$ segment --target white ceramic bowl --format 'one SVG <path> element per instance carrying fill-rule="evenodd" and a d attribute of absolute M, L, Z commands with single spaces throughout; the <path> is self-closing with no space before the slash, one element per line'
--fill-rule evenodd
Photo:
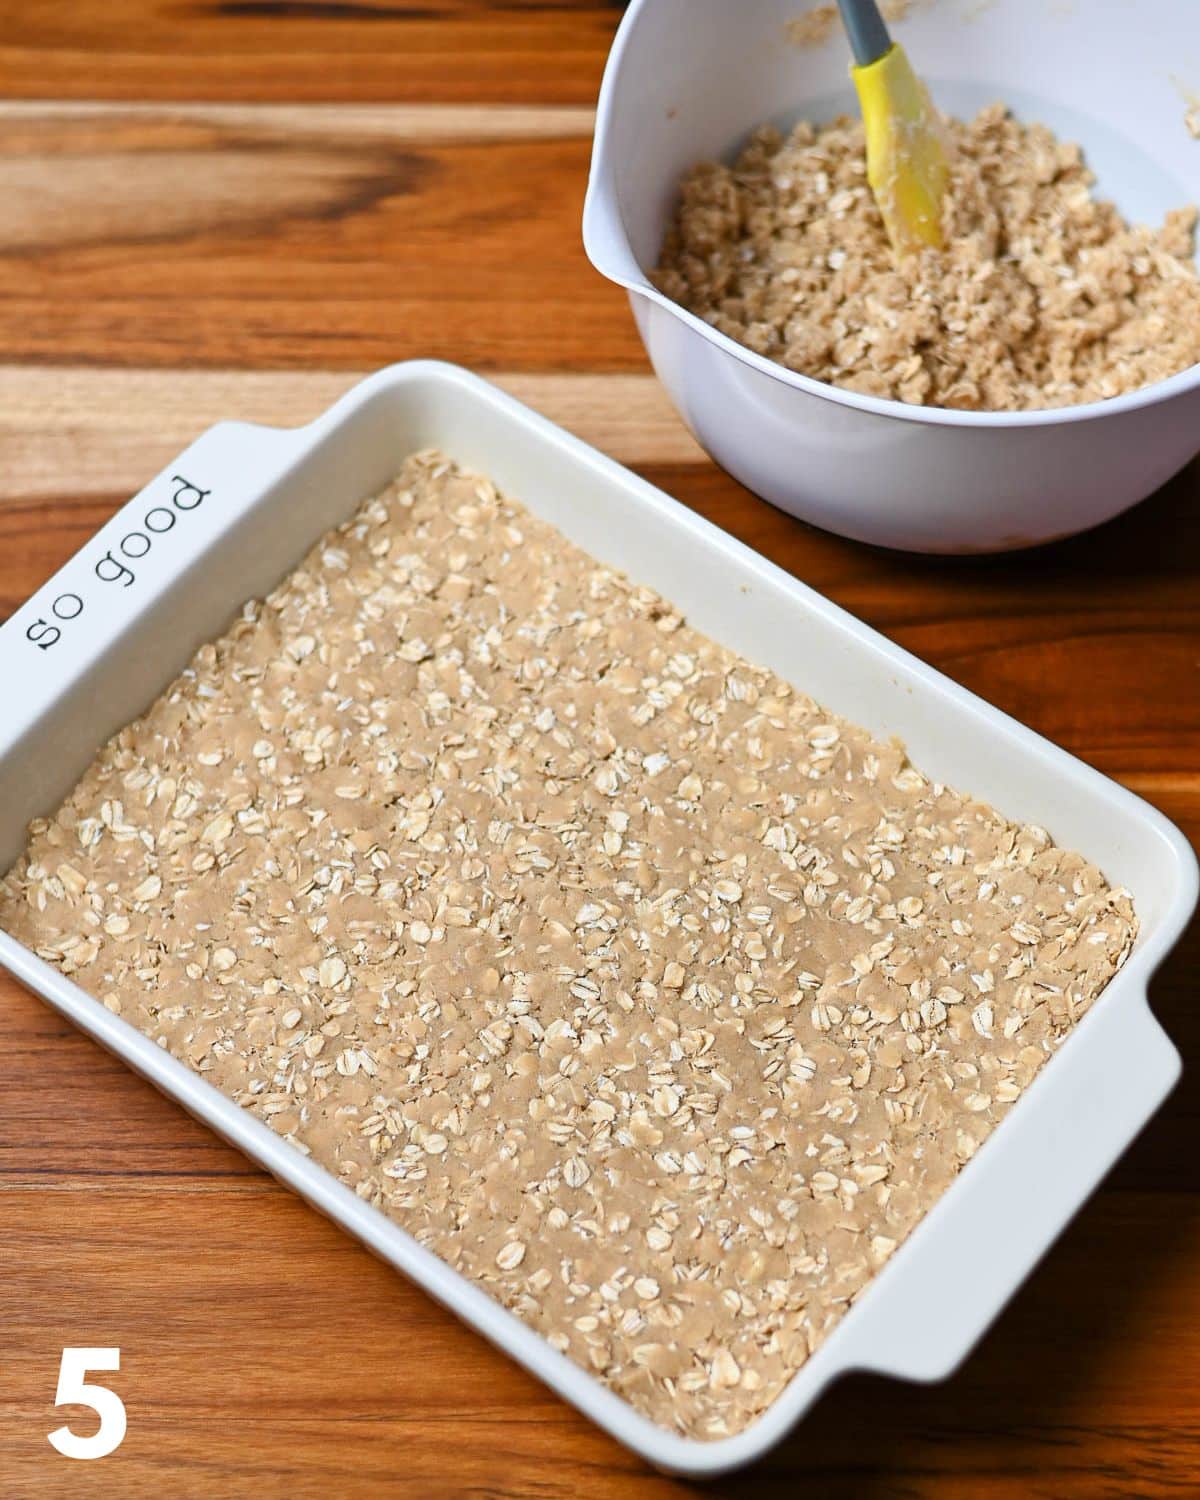
<path fill-rule="evenodd" d="M 630 1447 L 662 1467 L 701 1476 L 727 1470 L 764 1454 L 843 1372 L 862 1368 L 926 1381 L 948 1373 L 960 1360 L 1171 1088 L 1180 1057 L 1147 1006 L 1147 982 L 1186 925 L 1197 900 L 1197 862 L 1182 834 L 1149 805 L 945 678 L 656 489 L 463 369 L 420 361 L 379 371 L 307 427 L 290 432 L 226 421 L 198 438 L 0 627 L 0 682 L 6 690 L 0 725 L 0 872 L 21 852 L 29 819 L 54 809 L 111 733 L 142 711 L 182 668 L 198 645 L 222 631 L 246 598 L 268 592 L 322 534 L 388 481 L 413 449 L 436 445 L 485 472 L 582 547 L 669 596 L 702 631 L 759 661 L 881 737 L 899 736 L 927 773 L 986 798 L 1014 818 L 1039 823 L 1131 890 L 1141 927 L 1127 964 L 981 1149 L 772 1406 L 746 1431 L 709 1443 L 657 1427 L 279 1135 L 15 940 L 0 931 L 0 963 L 95 1039 L 391 1263 Z M 130 558 L 130 584 L 106 559 Z"/>
<path fill-rule="evenodd" d="M 586 252 L 599 271 L 627 288 L 650 359 L 686 422 L 714 459 L 756 493 L 820 527 L 890 547 L 933 552 L 1001 551 L 1069 535 L 1107 520 L 1150 494 L 1200 451 L 1200 367 L 1114 400 L 1049 412 L 976 414 L 914 407 L 844 391 L 785 369 L 734 342 L 656 292 L 645 273 L 656 261 L 682 173 L 698 159 L 729 157 L 753 127 L 770 120 L 786 126 L 800 116 L 821 120 L 855 108 L 845 40 L 836 29 L 824 46 L 801 49 L 785 40 L 785 23 L 813 6 L 811 0 L 633 0 L 614 44 L 603 83 L 584 223 Z M 1200 92 L 1200 15 L 1195 0 L 1106 0 L 1059 4 L 1041 0 L 914 0 L 913 13 L 895 29 L 944 110 L 963 117 L 1000 98 L 1023 119 L 1044 121 L 1064 138 L 1082 142 L 1104 193 L 1132 220 L 1158 224 L 1167 210 L 1200 199 L 1200 145 L 1185 127 L 1188 90 Z"/>

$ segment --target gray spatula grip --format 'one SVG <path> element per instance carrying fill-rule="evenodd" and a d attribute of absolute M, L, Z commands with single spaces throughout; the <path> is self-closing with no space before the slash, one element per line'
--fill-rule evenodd
<path fill-rule="evenodd" d="M 861 67 L 875 62 L 890 50 L 892 43 L 889 34 L 874 0 L 838 0 L 841 15 L 850 43 L 856 64 Z"/>

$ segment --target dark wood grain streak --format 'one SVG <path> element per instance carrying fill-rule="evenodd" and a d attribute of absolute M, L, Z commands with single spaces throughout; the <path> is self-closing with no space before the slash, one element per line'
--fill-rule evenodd
<path fill-rule="evenodd" d="M 0 239 L 0 360 L 80 364 L 235 366 L 366 368 L 413 355 L 455 358 L 487 369 L 641 369 L 644 361 L 621 295 L 590 269 L 577 238 L 590 145 L 577 120 L 545 114 L 544 133 L 523 139 L 437 138 L 436 124 L 373 119 L 342 132 L 292 111 L 176 114 L 118 110 L 95 117 L 0 113 L 0 186 L 6 191 L 6 223 Z"/>
<path fill-rule="evenodd" d="M 596 2 L 492 6 L 483 2 L 427 4 L 259 4 L 252 0 L 182 0 L 172 4 L 145 0 L 92 0 L 32 6 L 6 0 L 0 6 L 0 72 L 7 97 L 186 100 L 205 99 L 353 102 L 385 101 L 593 103 L 620 7 Z"/>

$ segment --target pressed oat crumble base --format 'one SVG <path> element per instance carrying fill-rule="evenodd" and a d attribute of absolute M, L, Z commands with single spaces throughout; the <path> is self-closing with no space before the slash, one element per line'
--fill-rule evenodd
<path fill-rule="evenodd" d="M 917 773 L 899 750 L 832 716 L 783 681 L 691 630 L 665 600 L 583 553 L 483 479 L 425 452 L 193 663 L 144 716 L 111 740 L 55 817 L 32 824 L 27 852 L 0 886 L 0 924 L 326 1167 L 658 1423 L 706 1440 L 739 1431 L 768 1406 L 983 1141 L 1124 960 L 1136 930 L 1129 899 L 1080 856 Z"/>
<path fill-rule="evenodd" d="M 862 124 L 845 116 L 822 128 L 801 121 L 787 138 L 771 126 L 757 130 L 734 164 L 701 163 L 683 179 L 680 205 L 652 279 L 664 293 L 740 343 L 798 372 L 854 391 L 913 403 L 972 410 L 1021 410 L 1058 407 L 1114 397 L 1168 377 L 1200 361 L 1200 281 L 1193 258 L 1196 208 L 1173 210 L 1160 230 L 1128 226 L 1113 205 L 1097 200 L 1079 147 L 1059 142 L 1044 125 L 1022 126 L 997 104 L 967 123 L 946 120 L 951 186 L 946 205 L 945 246 L 896 261 L 867 183 Z"/>

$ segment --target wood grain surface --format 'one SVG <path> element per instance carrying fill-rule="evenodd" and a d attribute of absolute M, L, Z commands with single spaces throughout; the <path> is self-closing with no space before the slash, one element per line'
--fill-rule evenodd
<path fill-rule="evenodd" d="M 298 425 L 374 365 L 422 354 L 478 367 L 962 682 L 1156 803 L 1200 844 L 1200 471 L 1195 466 L 1136 511 L 1090 535 L 1028 555 L 968 562 L 892 556 L 814 532 L 756 500 L 703 458 L 649 373 L 622 295 L 590 271 L 578 240 L 593 101 L 618 5 L 344 0 L 85 0 L 5 4 L 0 23 L 0 616 L 7 614 L 190 437 L 221 416 Z M 14 1496 L 680 1497 L 687 1496 L 1191 1496 L 1200 1494 L 1200 1017 L 1200 932 L 1194 927 L 1155 982 L 1152 1003 L 1185 1054 L 1185 1081 L 956 1377 L 928 1388 L 857 1376 L 835 1387 L 777 1453 L 749 1472 L 701 1487 L 656 1475 L 6 978 L 0 980 L 0 1496 Z M 129 1434 L 117 1454 L 92 1465 L 59 1458 L 46 1442 L 63 1345 L 120 1345 Z"/>

